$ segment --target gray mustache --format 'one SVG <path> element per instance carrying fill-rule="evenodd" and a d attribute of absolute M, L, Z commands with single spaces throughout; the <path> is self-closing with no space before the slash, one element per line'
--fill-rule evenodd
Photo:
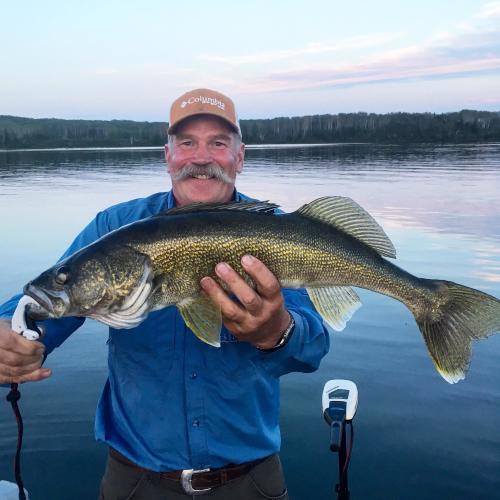
<path fill-rule="evenodd" d="M 203 166 L 189 164 L 176 173 L 171 175 L 173 180 L 180 181 L 200 175 L 205 175 L 211 178 L 221 181 L 225 183 L 230 184 L 235 181 L 219 166 L 214 164 Z"/>

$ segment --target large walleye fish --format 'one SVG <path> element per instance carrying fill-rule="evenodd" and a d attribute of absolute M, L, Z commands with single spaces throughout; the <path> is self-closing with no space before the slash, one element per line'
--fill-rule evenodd
<path fill-rule="evenodd" d="M 481 292 L 447 281 L 418 278 L 397 267 L 384 257 L 395 257 L 394 247 L 382 229 L 369 214 L 348 197 L 324 197 L 316 200 L 289 214 L 274 214 L 277 205 L 265 202 L 246 202 L 212 205 L 198 204 L 172 209 L 115 230 L 49 269 L 25 286 L 24 293 L 36 300 L 49 317 L 84 316 L 93 318 L 116 328 L 132 328 L 142 322 L 150 312 L 171 305 L 177 306 L 189 328 L 202 340 L 214 346 L 220 346 L 221 312 L 201 290 L 200 279 L 205 276 L 216 277 L 214 269 L 217 262 L 227 262 L 251 283 L 240 264 L 241 257 L 248 253 L 262 260 L 278 278 L 283 287 L 305 287 L 318 312 L 331 327 L 341 331 L 361 302 L 352 287 L 361 287 L 393 297 L 405 304 L 414 315 L 437 369 L 448 382 L 453 383 L 463 378 L 470 362 L 472 340 L 483 338 L 500 330 L 500 300 Z"/>

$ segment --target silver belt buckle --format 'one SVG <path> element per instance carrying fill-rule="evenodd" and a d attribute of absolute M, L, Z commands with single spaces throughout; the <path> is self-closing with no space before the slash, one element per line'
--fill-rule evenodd
<path fill-rule="evenodd" d="M 192 478 L 193 474 L 201 473 L 211 471 L 208 467 L 207 469 L 198 470 L 190 469 L 186 469 L 182 471 L 181 476 L 181 484 L 185 492 L 190 495 L 200 495 L 209 492 L 213 488 L 194 489 L 192 485 Z"/>

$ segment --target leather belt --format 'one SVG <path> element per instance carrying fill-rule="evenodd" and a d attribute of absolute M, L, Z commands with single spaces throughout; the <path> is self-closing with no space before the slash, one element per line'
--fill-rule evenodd
<path fill-rule="evenodd" d="M 226 467 L 211 469 L 206 469 L 198 470 L 190 469 L 162 472 L 158 472 L 147 469 L 140 466 L 131 461 L 116 450 L 111 447 L 109 451 L 110 456 L 122 464 L 152 475 L 159 476 L 163 478 L 180 482 L 185 492 L 190 495 L 196 495 L 206 493 L 212 489 L 247 474 L 251 469 L 268 458 L 266 457 L 252 461 L 239 464 L 230 464 Z"/>

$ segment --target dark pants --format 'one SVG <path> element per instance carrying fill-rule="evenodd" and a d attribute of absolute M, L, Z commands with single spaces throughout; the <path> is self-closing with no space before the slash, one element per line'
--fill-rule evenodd
<path fill-rule="evenodd" d="M 178 481 L 166 478 L 157 473 L 142 471 L 132 466 L 124 464 L 109 456 L 104 476 L 101 485 L 100 500 L 185 500 L 189 498 L 197 500 L 211 499 L 226 500 L 289 499 L 279 456 L 276 454 L 263 461 L 250 470 L 247 474 L 216 488 L 205 494 L 193 496 L 186 494 Z"/>

